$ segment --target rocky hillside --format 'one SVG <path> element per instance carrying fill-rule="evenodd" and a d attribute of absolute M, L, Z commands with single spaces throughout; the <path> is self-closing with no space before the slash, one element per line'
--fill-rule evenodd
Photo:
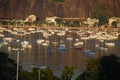
<path fill-rule="evenodd" d="M 91 12 L 95 4 L 102 4 L 106 6 L 107 6 L 107 9 L 108 7 L 110 13 L 114 16 L 120 16 L 120 0 L 106 0 L 108 1 L 104 0 L 64 0 L 64 2 L 55 2 L 52 0 L 0 0 L 0 17 L 3 18 L 9 18 L 13 19 L 14 18 L 21 19 L 25 19 L 28 15 L 33 14 L 37 16 L 39 18 L 50 17 L 50 16 L 67 17 L 77 17 L 82 18 L 89 17 L 91 16 Z"/>

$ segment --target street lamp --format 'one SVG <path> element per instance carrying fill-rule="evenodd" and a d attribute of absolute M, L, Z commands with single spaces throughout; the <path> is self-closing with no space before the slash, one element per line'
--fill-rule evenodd
<path fill-rule="evenodd" d="M 46 66 L 43 66 L 39 68 L 38 73 L 38 80 L 41 80 L 40 75 L 40 70 L 46 69 L 50 68 Z"/>
<path fill-rule="evenodd" d="M 16 80 L 18 80 L 19 74 L 19 56 L 20 56 L 19 52 L 24 50 L 24 48 L 20 49 L 21 48 L 12 48 L 12 50 L 17 51 L 17 69 L 16 76 Z"/>
<path fill-rule="evenodd" d="M 33 65 L 30 67 L 35 68 L 39 69 L 38 70 L 38 80 L 41 80 L 40 75 L 40 71 L 46 69 L 50 68 L 46 66 L 42 66 L 38 68 Z"/>
<path fill-rule="evenodd" d="M 16 76 L 16 80 L 18 80 L 19 74 L 19 59 L 20 53 L 19 55 L 20 51 L 23 51 L 25 49 L 23 48 L 12 48 L 13 51 L 17 51 L 17 69 Z"/>

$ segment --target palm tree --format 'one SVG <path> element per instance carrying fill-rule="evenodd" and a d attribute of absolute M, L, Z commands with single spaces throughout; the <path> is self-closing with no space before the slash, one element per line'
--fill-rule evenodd
<path fill-rule="evenodd" d="M 7 56 L 10 56 L 8 54 L 4 52 L 0 52 L 0 79 L 5 80 L 11 80 L 15 78 L 16 74 L 16 65 L 15 61 L 11 59 Z"/>
<path fill-rule="evenodd" d="M 73 26 L 76 27 L 80 27 L 80 22 L 78 21 L 73 21 Z"/>
<path fill-rule="evenodd" d="M 63 72 L 62 73 L 62 77 L 61 75 L 62 80 L 71 80 L 72 76 L 73 78 L 75 67 L 73 66 L 71 67 L 65 66 Z"/>
<path fill-rule="evenodd" d="M 56 18 L 55 20 L 59 26 L 60 28 L 60 26 L 62 22 L 63 21 L 59 18 Z"/>

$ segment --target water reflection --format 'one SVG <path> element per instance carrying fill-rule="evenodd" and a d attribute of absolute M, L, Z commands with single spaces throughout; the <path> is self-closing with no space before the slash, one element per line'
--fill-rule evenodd
<path fill-rule="evenodd" d="M 4 46 L 1 47 L 1 51 L 9 52 L 10 56 L 8 56 L 16 60 L 16 56 L 17 56 L 16 52 L 11 50 L 12 49 L 8 49 L 8 47 L 19 47 L 16 45 L 18 45 L 15 40 L 19 40 L 22 42 L 28 41 L 28 44 L 27 43 L 23 43 L 26 44 L 25 49 L 24 51 L 20 51 L 20 66 L 21 64 L 24 68 L 25 69 L 29 70 L 31 69 L 31 65 L 33 64 L 39 67 L 42 66 L 51 66 L 51 67 L 54 71 L 57 74 L 61 73 L 62 68 L 67 65 L 70 66 L 76 66 L 77 68 L 77 72 L 75 73 L 83 71 L 86 68 L 85 65 L 86 60 L 90 58 L 95 58 L 100 57 L 105 55 L 109 55 L 111 53 L 116 53 L 118 56 L 120 52 L 120 39 L 110 40 L 105 39 L 105 40 L 102 39 L 88 38 L 85 33 L 83 37 L 83 34 L 80 30 L 76 31 L 75 30 L 68 32 L 70 31 L 60 30 L 56 30 L 54 29 L 50 31 L 47 29 L 40 29 L 39 31 L 35 31 L 29 32 L 24 36 L 20 36 L 13 34 L 12 35 L 10 31 L 4 31 L 4 36 L 13 38 L 14 40 L 13 40 L 7 44 L 3 44 Z M 111 42 L 116 44 L 114 46 L 106 45 L 106 43 L 110 43 Z M 2 43 L 4 42 L 2 38 L 0 40 L 1 44 Z"/>

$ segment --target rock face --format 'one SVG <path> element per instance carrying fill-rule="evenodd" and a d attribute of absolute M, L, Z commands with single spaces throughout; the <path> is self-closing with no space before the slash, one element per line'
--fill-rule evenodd
<path fill-rule="evenodd" d="M 3 18 L 8 18 L 12 19 L 14 18 L 21 19 L 25 19 L 28 15 L 32 15 L 33 14 L 37 16 L 38 18 L 42 18 L 54 16 L 63 17 L 72 17 L 76 18 L 74 17 L 83 18 L 90 17 L 91 15 L 91 11 L 93 4 L 102 4 L 107 5 L 107 6 L 112 14 L 115 16 L 120 16 L 119 11 L 120 13 L 120 0 L 107 0 L 107 2 L 104 0 L 65 0 L 65 2 L 61 3 L 57 3 L 52 0 L 0 0 L 0 17 Z"/>

